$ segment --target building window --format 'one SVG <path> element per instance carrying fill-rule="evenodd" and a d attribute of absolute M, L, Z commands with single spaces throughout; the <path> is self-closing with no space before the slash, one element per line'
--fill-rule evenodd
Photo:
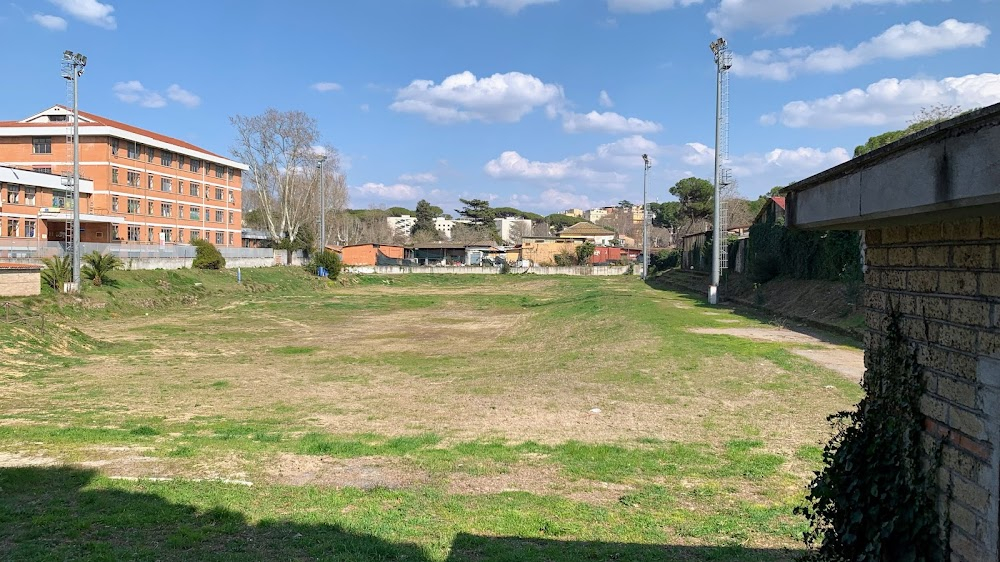
<path fill-rule="evenodd" d="M 183 194 L 184 192 L 184 183 L 182 180 L 178 180 L 177 185 L 177 193 L 179 194 Z"/>
<path fill-rule="evenodd" d="M 147 176 L 147 189 L 153 189 L 154 182 L 154 178 L 152 174 L 151 174 Z"/>
<path fill-rule="evenodd" d="M 24 224 L 25 230 L 25 237 L 32 238 L 36 238 L 36 221 L 34 220 L 26 219 Z"/>
<path fill-rule="evenodd" d="M 127 236 L 128 241 L 133 242 L 140 242 L 140 226 L 127 226 Z"/>
<path fill-rule="evenodd" d="M 161 191 L 168 192 L 172 191 L 172 180 L 169 178 L 161 178 Z"/>
<path fill-rule="evenodd" d="M 190 239 L 192 242 L 199 239 L 200 237 L 200 231 L 196 230 L 192 230 L 190 234 Z"/>
<path fill-rule="evenodd" d="M 201 166 L 201 161 L 193 158 L 190 161 L 190 171 L 195 173 L 200 172 Z"/>
<path fill-rule="evenodd" d="M 229 190 L 228 193 L 228 202 L 231 206 L 235 204 L 234 194 L 233 190 Z"/>
<path fill-rule="evenodd" d="M 117 156 L 119 151 L 119 139 L 115 138 L 111 138 L 111 149 L 112 155 L 113 155 Z"/>
<path fill-rule="evenodd" d="M 7 236 L 12 237 L 19 237 L 19 219 L 9 219 L 8 221 Z"/>
<path fill-rule="evenodd" d="M 67 201 L 65 196 L 53 194 L 53 202 L 52 206 L 58 208 L 67 208 Z"/>
<path fill-rule="evenodd" d="M 129 214 L 138 214 L 140 211 L 140 199 L 135 199 L 129 198 L 127 204 L 127 210 Z"/>
<path fill-rule="evenodd" d="M 229 246 L 233 246 L 234 242 L 234 235 L 233 233 L 229 233 L 228 238 L 228 244 Z"/>
<path fill-rule="evenodd" d="M 34 137 L 32 140 L 34 154 L 52 154 L 52 148 L 51 137 Z"/>
<path fill-rule="evenodd" d="M 119 212 L 119 197 L 117 196 L 112 196 L 112 201 L 111 205 L 112 209 L 112 212 Z"/>
<path fill-rule="evenodd" d="M 227 168 L 228 181 L 232 181 L 234 178 L 234 169 L 232 168 Z"/>
<path fill-rule="evenodd" d="M 168 228 L 163 228 L 165 229 L 161 229 L 162 237 L 164 242 L 173 242 L 173 233 L 172 229 Z"/>
<path fill-rule="evenodd" d="M 141 145 L 138 143 L 129 141 L 127 144 L 127 157 L 131 159 L 139 159 L 141 151 Z"/>
<path fill-rule="evenodd" d="M 224 196 L 224 190 L 221 188 L 215 188 L 215 199 L 222 201 Z"/>
<path fill-rule="evenodd" d="M 160 155 L 161 165 L 166 166 L 171 166 L 173 162 L 173 156 L 171 152 L 163 150 L 161 150 Z"/>
<path fill-rule="evenodd" d="M 134 187 L 138 187 L 140 183 L 140 172 L 128 171 L 127 174 L 127 181 L 128 185 Z"/>
<path fill-rule="evenodd" d="M 220 210 L 216 210 L 215 213 L 215 222 L 219 223 L 223 223 L 224 221 L 224 212 Z"/>
<path fill-rule="evenodd" d="M 190 211 L 190 217 L 189 215 L 190 220 L 200 220 L 200 214 L 201 210 L 200 207 L 191 206 Z"/>
<path fill-rule="evenodd" d="M 39 173 L 51 174 L 52 172 L 52 168 L 50 167 L 33 167 L 32 171 Z"/>
<path fill-rule="evenodd" d="M 189 189 L 190 196 L 195 197 L 200 197 L 200 184 L 192 182 Z"/>
<path fill-rule="evenodd" d="M 183 169 L 184 165 L 185 157 L 182 155 L 178 154 L 177 156 L 178 164 L 178 169 Z M 183 238 L 183 236 L 179 236 L 179 240 Z"/>
<path fill-rule="evenodd" d="M 216 232 L 215 237 L 215 244 L 218 245 L 222 245 L 224 242 L 223 233 L 221 232 Z"/>
<path fill-rule="evenodd" d="M 153 242 L 154 238 L 154 228 L 150 226 L 147 230 L 147 238 L 148 242 Z"/>
<path fill-rule="evenodd" d="M 161 203 L 161 217 L 172 217 L 172 205 L 167 203 Z"/>
<path fill-rule="evenodd" d="M 184 207 L 182 204 L 178 204 L 178 215 L 177 213 L 178 218 L 183 218 L 184 214 Z"/>
<path fill-rule="evenodd" d="M 8 184 L 7 191 L 7 195 L 6 202 L 10 204 L 19 204 L 20 198 L 20 190 L 19 186 L 11 185 Z"/>
<path fill-rule="evenodd" d="M 230 211 L 228 214 L 228 223 L 230 224 L 234 224 L 234 212 Z"/>
<path fill-rule="evenodd" d="M 118 227 L 116 225 L 112 225 L 110 226 L 111 232 L 111 237 L 113 241 L 120 241 L 121 239 L 119 233 Z"/>
<path fill-rule="evenodd" d="M 154 202 L 152 201 L 148 201 L 147 210 L 147 214 L 151 216 L 154 214 Z"/>
<path fill-rule="evenodd" d="M 218 178 L 223 178 L 224 171 L 222 166 L 221 166 L 217 164 L 215 166 L 215 177 Z"/>
<path fill-rule="evenodd" d="M 184 230 L 183 228 L 179 228 L 178 231 L 178 235 L 177 240 L 179 241 L 183 241 L 184 239 Z"/>
<path fill-rule="evenodd" d="M 151 147 L 146 147 L 147 155 L 147 161 L 151 163 L 154 159 L 154 155 L 155 149 Z"/>
<path fill-rule="evenodd" d="M 118 184 L 120 180 L 119 179 L 119 168 L 115 167 L 112 168 L 111 180 L 113 184 Z"/>
<path fill-rule="evenodd" d="M 35 204 L 35 197 L 36 189 L 33 187 L 25 187 L 25 205 L 34 206 Z"/>

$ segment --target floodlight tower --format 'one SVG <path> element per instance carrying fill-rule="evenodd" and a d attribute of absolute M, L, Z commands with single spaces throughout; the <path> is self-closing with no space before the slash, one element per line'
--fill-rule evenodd
<path fill-rule="evenodd" d="M 729 97 L 728 88 L 728 73 L 732 66 L 732 55 L 728 48 L 726 40 L 720 37 L 710 44 L 717 67 L 716 129 L 714 187 L 713 257 L 711 283 L 709 290 L 709 304 L 717 304 L 721 270 L 725 265 L 726 258 L 725 239 L 726 208 L 722 201 L 724 189 L 730 182 L 730 172 L 724 166 L 728 158 L 728 135 L 729 129 L 728 106 Z"/>
<path fill-rule="evenodd" d="M 327 157 L 325 154 L 320 156 L 317 166 L 320 174 L 320 239 L 319 253 L 326 251 L 325 240 L 326 233 L 325 224 L 325 215 L 326 211 L 325 196 L 325 164 Z"/>
<path fill-rule="evenodd" d="M 647 223 L 648 215 L 647 192 L 648 175 L 651 165 L 647 154 L 643 154 L 642 157 L 644 161 L 643 202 L 643 242 L 642 251 L 643 255 L 642 276 L 643 280 L 647 279 L 649 259 L 648 252 L 648 232 Z"/>
<path fill-rule="evenodd" d="M 87 60 L 87 56 L 67 50 L 63 52 L 62 67 L 62 78 L 71 81 L 73 102 L 73 173 L 72 177 L 73 203 L 73 292 L 78 291 L 80 287 L 81 263 L 82 248 L 80 244 L 80 193 L 79 189 L 80 175 L 78 97 L 78 79 L 83 75 Z"/>

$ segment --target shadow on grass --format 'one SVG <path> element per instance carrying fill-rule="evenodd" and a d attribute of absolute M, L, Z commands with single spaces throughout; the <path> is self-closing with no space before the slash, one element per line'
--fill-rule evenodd
<path fill-rule="evenodd" d="M 186 560 L 321 560 L 363 562 L 404 560 L 411 562 L 429 562 L 441 559 L 417 544 L 390 541 L 331 523 L 304 524 L 270 519 L 251 524 L 242 513 L 218 507 L 208 510 L 166 500 L 154 494 L 87 488 L 97 472 L 67 467 L 0 468 L 0 560 Z M 705 561 L 782 562 L 794 560 L 795 551 L 745 549 L 741 547 L 693 547 L 492 537 L 460 533 L 455 536 L 446 562 L 498 561 L 539 562 L 616 560 L 642 562 L 665 561 Z"/>
<path fill-rule="evenodd" d="M 864 349 L 863 342 L 856 336 L 845 331 L 841 332 L 835 328 L 817 323 L 807 324 L 801 321 L 790 319 L 762 308 L 756 308 L 723 299 L 721 305 L 709 305 L 708 300 L 708 295 L 696 291 L 688 287 L 671 282 L 658 276 L 652 276 L 644 282 L 649 287 L 658 291 L 667 291 L 679 294 L 694 300 L 693 306 L 699 309 L 716 310 L 720 308 L 732 310 L 737 315 L 763 323 L 781 327 L 799 333 L 810 336 L 829 344 Z"/>

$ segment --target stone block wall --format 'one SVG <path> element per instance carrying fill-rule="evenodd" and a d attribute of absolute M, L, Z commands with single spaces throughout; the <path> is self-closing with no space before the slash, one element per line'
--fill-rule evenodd
<path fill-rule="evenodd" d="M 878 345 L 885 332 L 890 313 L 900 314 L 902 332 L 917 351 L 917 359 L 926 374 L 927 389 L 922 401 L 922 410 L 925 415 L 925 444 L 928 450 L 942 449 L 939 477 L 939 510 L 949 535 L 952 562 L 974 562 L 1000 559 L 998 520 L 1000 481 L 1000 214 L 955 221 L 889 227 L 865 232 L 867 350 Z"/>
<path fill-rule="evenodd" d="M 22 270 L 14 269 L 0 269 L 0 297 L 19 297 L 39 295 L 41 285 L 39 269 Z"/>

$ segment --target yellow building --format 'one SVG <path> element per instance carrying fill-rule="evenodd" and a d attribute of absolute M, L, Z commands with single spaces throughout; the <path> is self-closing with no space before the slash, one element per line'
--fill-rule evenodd
<path fill-rule="evenodd" d="M 555 256 L 565 253 L 570 254 L 575 254 L 577 246 L 584 242 L 579 239 L 570 239 L 551 237 L 529 237 L 522 239 L 520 259 L 524 260 L 528 260 L 537 265 L 555 265 Z"/>

